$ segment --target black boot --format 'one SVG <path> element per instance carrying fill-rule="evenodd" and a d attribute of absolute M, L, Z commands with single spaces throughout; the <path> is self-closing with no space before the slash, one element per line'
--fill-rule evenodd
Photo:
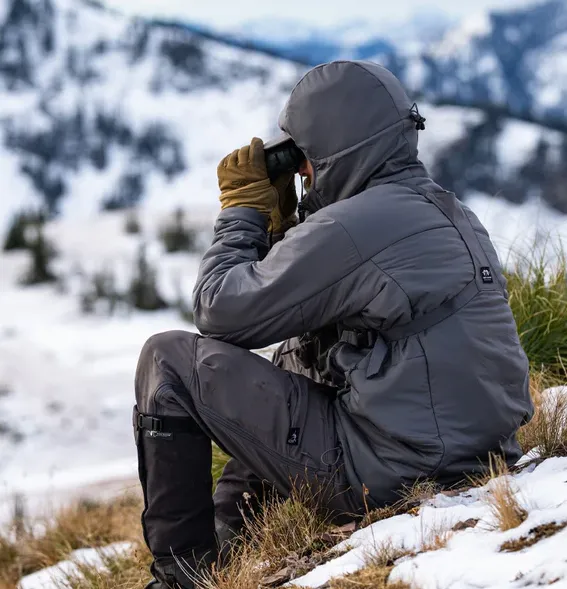
<path fill-rule="evenodd" d="M 153 589 L 162 589 L 179 586 L 184 589 L 194 589 L 194 582 L 183 571 L 183 567 L 192 575 L 210 566 L 217 559 L 217 545 L 215 535 L 211 469 L 212 451 L 210 439 L 202 433 L 191 418 L 151 416 L 139 414 L 135 409 L 134 416 L 140 480 L 143 490 L 145 507 L 142 516 L 142 523 L 145 540 L 154 558 L 152 570 L 156 580 L 147 586 Z M 181 565 L 175 560 L 174 556 L 181 560 Z"/>
<path fill-rule="evenodd" d="M 207 553 L 203 555 L 196 555 L 192 554 L 178 556 L 177 559 L 171 558 L 159 558 L 155 560 L 151 567 L 151 571 L 155 579 L 146 586 L 146 589 L 167 589 L 171 588 L 180 589 L 195 589 L 195 580 L 207 574 L 216 560 L 216 554 L 211 553 Z"/>

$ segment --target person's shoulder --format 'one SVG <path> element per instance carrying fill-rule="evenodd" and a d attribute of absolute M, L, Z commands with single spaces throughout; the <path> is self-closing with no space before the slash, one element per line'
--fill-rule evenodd
<path fill-rule="evenodd" d="M 320 212 L 338 220 L 355 220 L 361 216 L 373 218 L 380 218 L 382 223 L 391 215 L 397 216 L 400 212 L 400 208 L 404 208 L 403 204 L 400 200 L 401 192 L 405 193 L 407 197 L 412 198 L 412 192 L 407 188 L 393 184 L 383 184 L 370 187 L 347 199 L 336 202 L 324 208 Z M 418 194 L 414 196 L 421 198 Z"/>

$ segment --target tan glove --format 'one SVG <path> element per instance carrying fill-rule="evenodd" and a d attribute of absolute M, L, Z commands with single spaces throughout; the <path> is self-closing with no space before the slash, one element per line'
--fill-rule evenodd
<path fill-rule="evenodd" d="M 298 199 L 295 187 L 295 176 L 292 171 L 281 176 L 274 180 L 273 185 L 276 188 L 278 195 L 277 203 L 270 216 L 270 229 L 274 236 L 283 236 L 288 229 L 296 225 L 298 221 L 296 211 L 298 203 Z"/>
<path fill-rule="evenodd" d="M 222 209 L 233 207 L 244 207 L 253 208 L 266 215 L 270 215 L 278 203 L 278 191 L 270 182 L 266 169 L 264 149 L 262 140 L 258 138 L 253 138 L 251 144 L 234 151 L 222 160 L 217 169 L 218 182 L 221 193 L 219 197 Z"/>

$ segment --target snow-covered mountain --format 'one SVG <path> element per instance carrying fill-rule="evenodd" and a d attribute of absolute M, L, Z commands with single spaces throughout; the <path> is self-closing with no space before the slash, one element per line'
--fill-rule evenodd
<path fill-rule="evenodd" d="M 386 59 L 395 54 L 414 54 L 441 40 L 452 25 L 456 24 L 454 19 L 441 10 L 430 7 L 417 9 L 409 18 L 402 20 L 382 17 L 365 20 L 347 20 L 339 25 L 329 28 L 308 24 L 292 18 L 284 19 L 259 19 L 248 22 L 225 33 L 234 35 L 243 40 L 254 41 L 272 48 L 291 58 L 298 58 L 312 64 L 340 58 L 362 59 L 382 57 Z"/>
<path fill-rule="evenodd" d="M 294 21 L 254 21 L 235 32 L 238 38 L 251 40 L 268 47 L 291 59 L 297 59 L 313 65 L 335 58 L 359 58 L 379 61 L 394 71 L 414 93 L 435 103 L 499 108 L 510 114 L 536 120 L 544 120 L 563 130 L 567 129 L 567 3 L 562 0 L 539 0 L 530 4 L 524 3 L 510 9 L 487 12 L 472 11 L 462 22 L 455 23 L 440 12 L 427 7 L 419 10 L 405 22 L 350 22 L 332 29 L 313 28 Z"/>
<path fill-rule="evenodd" d="M 81 0 L 1 0 L 0 20 L 0 167 L 6 194 L 0 206 L 0 227 L 23 204 L 42 201 L 53 213 L 92 215 L 102 208 L 119 208 L 140 202 L 163 209 L 181 203 L 216 203 L 215 165 L 224 154 L 253 135 L 268 136 L 274 130 L 277 114 L 290 89 L 306 67 L 230 44 L 225 38 L 217 41 L 182 27 L 128 18 Z M 434 103 L 451 94 L 457 104 L 491 102 L 475 120 L 477 111 L 455 111 L 422 106 L 431 123 L 423 135 L 422 155 L 437 177 L 464 198 L 471 193 L 498 194 L 516 203 L 540 197 L 552 207 L 567 213 L 565 144 L 561 135 L 533 125 L 522 127 L 527 141 L 509 145 L 506 130 L 511 124 L 493 107 L 503 101 L 518 109 L 537 101 L 539 115 L 565 113 L 563 78 L 557 75 L 567 53 L 567 4 L 553 0 L 534 7 L 496 15 L 464 32 L 450 31 L 426 53 L 404 56 L 396 49 L 394 68 L 400 71 L 414 95 L 425 96 Z M 375 57 L 386 63 L 394 43 L 373 40 L 367 28 L 346 24 L 336 38 L 351 47 L 350 57 Z M 521 75 L 530 75 L 520 100 L 513 101 Z M 310 43 L 305 31 L 296 30 L 288 42 Z M 501 63 L 489 77 L 481 64 L 495 63 L 494 51 Z M 509 73 L 514 60 L 517 75 L 505 82 L 495 74 Z M 449 135 L 451 144 L 437 140 Z M 552 55 L 544 54 L 543 48 L 553 48 Z"/>
<path fill-rule="evenodd" d="M 298 76 L 297 67 L 283 60 L 277 61 L 254 52 L 236 51 L 189 33 L 122 17 L 89 4 L 72 0 L 1 0 L 3 20 L 0 24 L 0 160 L 3 194 L 0 216 L 3 221 L 15 209 L 40 199 L 54 213 L 98 212 L 102 206 L 112 208 L 133 205 L 146 197 L 159 208 L 216 199 L 213 179 L 218 161 L 227 152 L 256 134 L 264 137 L 272 132 L 285 95 Z"/>
<path fill-rule="evenodd" d="M 13 213 L 30 202 L 43 203 L 53 212 L 84 215 L 143 202 L 162 209 L 181 203 L 216 205 L 214 173 L 217 161 L 228 151 L 254 135 L 267 136 L 274 130 L 277 113 L 305 66 L 230 44 L 233 38 L 215 40 L 183 27 L 128 18 L 81 0 L 0 0 L 0 169 L 6 193 L 0 204 L 0 233 Z M 271 23 L 279 36 L 257 23 L 247 32 L 252 40 L 263 31 L 276 43 L 285 43 L 308 53 L 314 62 L 322 60 L 326 38 L 333 51 L 353 57 L 373 57 L 397 70 L 415 96 L 425 96 L 431 103 L 484 104 L 483 112 L 462 110 L 459 118 L 454 110 L 421 106 L 431 122 L 422 138 L 422 155 L 438 178 L 465 198 L 471 193 L 498 194 L 515 203 L 541 197 L 550 206 L 567 213 L 565 146 L 561 135 L 533 125 L 522 127 L 528 141 L 513 145 L 506 142 L 508 123 L 499 108 L 503 102 L 515 110 L 530 109 L 534 117 L 564 117 L 567 122 L 564 80 L 559 74 L 567 56 L 567 4 L 559 0 L 549 0 L 542 4 L 467 22 L 443 35 L 442 40 L 426 44 L 427 33 L 419 39 L 420 50 L 400 51 L 409 44 L 374 38 L 368 25 L 348 23 L 333 34 L 309 36 L 307 30 Z M 438 28 L 430 27 L 429 39 L 439 38 L 447 23 L 439 19 Z M 399 29 L 410 38 L 417 25 Z M 451 144 L 438 141 L 449 134 Z M 424 16 L 416 15 L 416 23 L 424 23 Z"/>
<path fill-rule="evenodd" d="M 512 10 L 495 12 L 467 19 L 458 27 L 449 31 L 441 41 L 433 45 L 421 56 L 422 76 L 412 80 L 410 75 L 406 75 L 407 82 L 426 97 L 437 101 L 504 107 L 509 113 L 564 123 L 563 130 L 567 128 L 567 6 L 564 0 L 548 0 Z"/>

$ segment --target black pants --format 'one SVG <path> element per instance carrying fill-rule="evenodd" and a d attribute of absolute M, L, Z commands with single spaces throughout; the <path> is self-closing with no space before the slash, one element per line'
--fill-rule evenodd
<path fill-rule="evenodd" d="M 317 489 L 327 508 L 336 514 L 360 512 L 362 498 L 354 497 L 344 476 L 333 406 L 336 390 L 303 374 L 290 371 L 300 369 L 291 355 L 279 350 L 273 363 L 245 349 L 184 331 L 170 331 L 151 337 L 142 350 L 136 374 L 136 400 L 139 413 L 153 416 L 190 418 L 196 427 L 185 433 L 154 437 L 147 431 L 137 431 L 140 465 L 140 475 L 146 503 L 143 519 L 146 540 L 154 556 L 161 557 L 206 548 L 214 539 L 214 516 L 236 530 L 242 523 L 240 509 L 244 493 L 257 494 L 268 486 L 285 498 L 293 488 L 306 483 Z M 219 480 L 213 500 L 211 496 L 211 440 L 232 457 Z"/>

